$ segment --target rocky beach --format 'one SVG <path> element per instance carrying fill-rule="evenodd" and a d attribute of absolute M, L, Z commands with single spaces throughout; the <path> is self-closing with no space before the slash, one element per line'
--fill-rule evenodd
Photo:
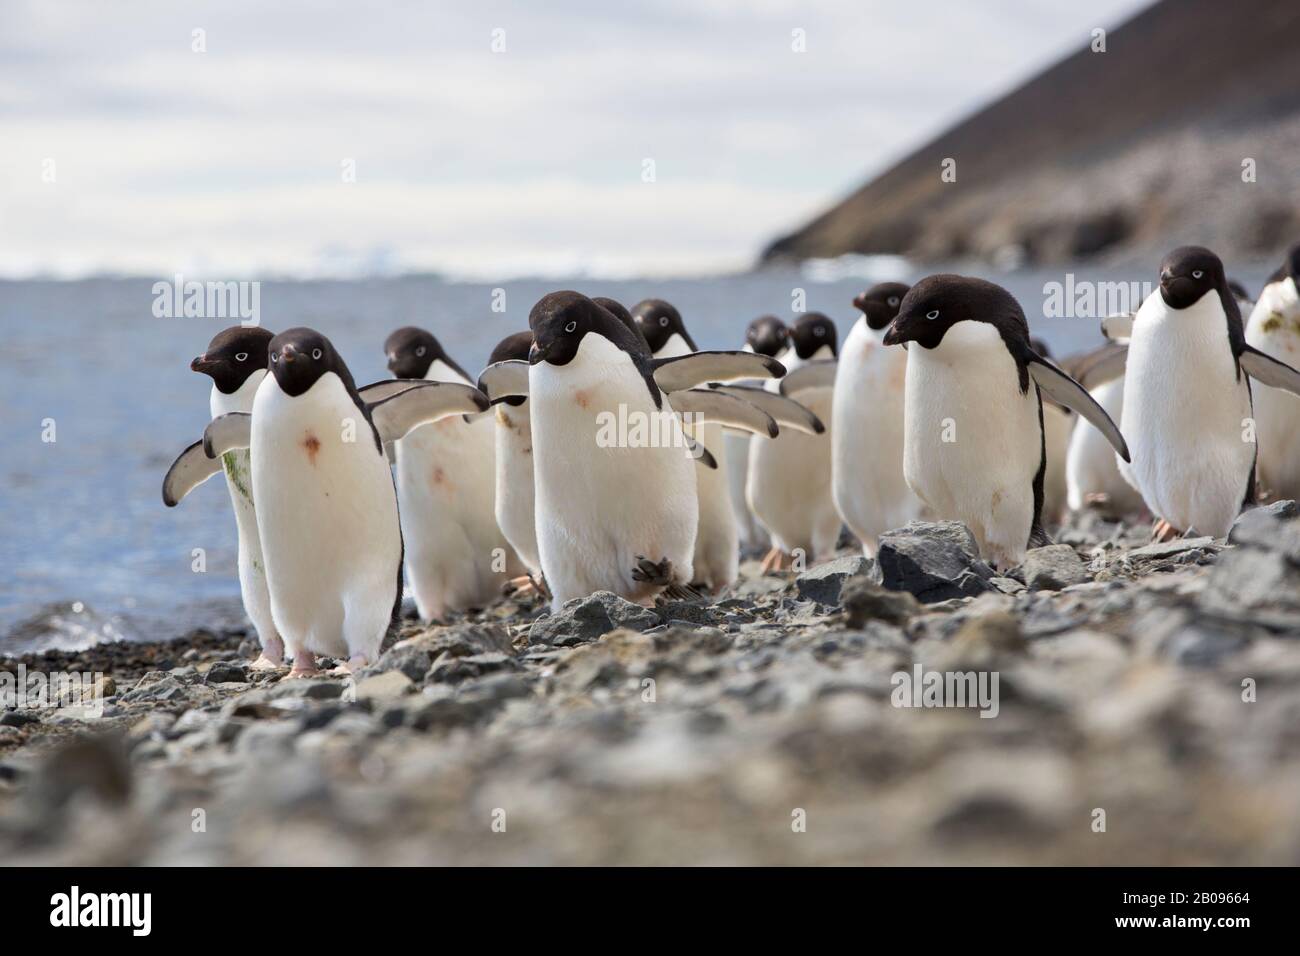
<path fill-rule="evenodd" d="M 760 575 L 749 560 L 737 585 L 712 601 L 643 608 L 602 592 L 555 613 L 509 599 L 440 627 L 406 621 L 375 665 L 355 675 L 296 680 L 250 668 L 256 646 L 240 628 L 193 632 L 171 643 L 118 643 L 0 660 L 0 672 L 99 672 L 100 714 L 32 698 L 0 710 L 0 859 L 9 864 L 1287 864 L 1300 862 L 1300 513 L 1290 501 L 1244 513 L 1226 541 L 1195 537 L 1149 545 L 1149 529 L 1082 515 L 1004 576 L 979 561 L 967 529 L 954 523 L 914 524 L 884 537 L 877 561 L 849 550 L 802 573 Z M 966 706 L 926 706 L 925 674 L 970 676 Z"/>

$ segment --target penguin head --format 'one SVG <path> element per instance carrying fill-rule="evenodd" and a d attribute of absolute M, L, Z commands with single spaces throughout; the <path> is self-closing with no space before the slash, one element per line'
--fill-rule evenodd
<path fill-rule="evenodd" d="M 464 372 L 445 352 L 436 337 L 424 329 L 408 326 L 399 329 L 390 334 L 384 344 L 387 366 L 396 379 L 424 379 L 435 361 L 441 361 L 463 378 L 468 379 Z"/>
<path fill-rule="evenodd" d="M 811 312 L 803 315 L 794 323 L 790 330 L 790 341 L 797 355 L 802 359 L 810 359 L 824 347 L 829 347 L 832 356 L 837 355 L 837 334 L 835 324 L 823 313 Z"/>
<path fill-rule="evenodd" d="M 620 303 L 610 298 L 604 297 L 595 297 L 591 300 L 599 306 L 614 315 L 622 324 L 635 333 L 639 340 L 645 343 L 649 351 L 649 343 L 645 341 L 645 337 L 640 326 L 629 311 Z"/>
<path fill-rule="evenodd" d="M 1193 305 L 1207 293 L 1226 287 L 1225 273 L 1221 260 L 1210 250 L 1197 246 L 1185 246 L 1174 249 L 1166 256 L 1161 264 L 1159 276 L 1159 292 L 1166 305 L 1172 309 L 1181 310 Z"/>
<path fill-rule="evenodd" d="M 529 323 L 534 339 L 529 355 L 529 364 L 536 365 L 543 362 L 555 366 L 565 366 L 575 358 L 584 337 L 589 333 L 604 336 L 619 348 L 632 354 L 647 355 L 646 342 L 610 312 L 581 293 L 567 290 L 548 294 L 536 303 L 530 313 Z"/>
<path fill-rule="evenodd" d="M 994 325 L 1004 335 L 1027 336 L 1027 324 L 1020 306 L 1009 292 L 996 284 L 981 279 L 950 274 L 936 274 L 924 278 L 911 287 L 900 304 L 899 311 L 882 340 L 886 346 L 914 342 L 928 350 L 937 348 L 950 328 L 961 321 L 980 321 Z"/>
<path fill-rule="evenodd" d="M 646 341 L 652 354 L 657 354 L 667 343 L 674 334 L 679 335 L 693 352 L 698 349 L 685 327 L 682 317 L 676 308 L 664 300 L 651 298 L 642 301 L 632 308 L 631 313 Z"/>
<path fill-rule="evenodd" d="M 292 397 L 304 394 L 326 373 L 335 372 L 351 387 L 352 381 L 345 364 L 329 340 L 322 334 L 310 328 L 298 327 L 283 332 L 273 338 L 268 345 L 270 370 L 282 391 Z"/>
<path fill-rule="evenodd" d="M 906 284 L 894 282 L 885 282 L 876 284 L 854 298 L 852 304 L 864 314 L 868 327 L 874 330 L 880 330 L 889 325 L 897 314 L 903 298 L 910 288 Z"/>
<path fill-rule="evenodd" d="M 253 373 L 268 368 L 268 345 L 274 336 L 269 331 L 259 327 L 235 326 L 224 330 L 213 337 L 204 353 L 191 361 L 191 370 L 210 376 L 216 388 L 224 394 L 231 394 L 237 391 Z"/>
<path fill-rule="evenodd" d="M 531 331 L 523 331 L 508 336 L 501 340 L 490 354 L 489 365 L 510 360 L 527 360 L 533 341 L 533 335 Z M 513 406 L 522 405 L 528 398 L 523 395 L 509 395 L 498 400 L 502 403 Z"/>
<path fill-rule="evenodd" d="M 746 347 L 753 352 L 775 358 L 789 346 L 790 330 L 781 319 L 773 315 L 764 315 L 750 322 L 746 330 L 745 343 Z"/>

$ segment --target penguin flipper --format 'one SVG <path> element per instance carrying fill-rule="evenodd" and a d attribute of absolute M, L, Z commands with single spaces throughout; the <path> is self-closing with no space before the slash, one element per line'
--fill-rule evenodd
<path fill-rule="evenodd" d="M 689 456 L 702 466 L 711 469 L 716 469 L 718 465 L 715 457 L 705 446 L 687 435 L 683 435 Z"/>
<path fill-rule="evenodd" d="M 475 387 L 458 383 L 444 382 L 423 382 L 418 385 L 370 406 L 372 420 L 381 442 L 397 441 L 418 426 L 450 416 L 485 411 L 489 405 L 487 397 Z"/>
<path fill-rule="evenodd" d="M 668 398 L 674 410 L 680 414 L 695 416 L 690 424 L 703 423 L 719 424 L 730 429 L 775 438 L 780 431 L 775 419 L 766 412 L 742 398 L 720 391 L 700 388 L 675 392 Z"/>
<path fill-rule="evenodd" d="M 1045 394 L 1060 404 L 1077 412 L 1097 428 L 1126 462 L 1132 461 L 1125 441 L 1117 426 L 1106 412 L 1079 383 L 1053 364 L 1030 351 L 1028 358 L 1028 372 Z"/>
<path fill-rule="evenodd" d="M 1126 371 L 1128 345 L 1120 342 L 1109 342 L 1088 352 L 1062 362 L 1062 369 L 1072 376 L 1086 389 L 1090 391 L 1106 383 L 1123 377 Z"/>
<path fill-rule="evenodd" d="M 204 432 L 203 447 L 208 458 L 215 459 L 230 451 L 248 448 L 251 443 L 251 413 L 231 412 L 220 416 L 210 422 Z"/>
<path fill-rule="evenodd" d="M 1101 330 L 1104 336 L 1113 341 L 1126 341 L 1131 338 L 1135 316 L 1135 313 L 1123 313 L 1104 317 L 1101 323 Z"/>
<path fill-rule="evenodd" d="M 164 504 L 168 507 L 175 507 L 194 488 L 222 470 L 221 460 L 208 458 L 204 450 L 204 440 L 199 440 L 187 447 L 177 458 L 170 467 L 163 481 L 162 492 Z"/>
<path fill-rule="evenodd" d="M 480 374 L 477 381 L 478 388 L 494 404 L 511 396 L 527 396 L 529 392 L 529 362 L 518 359 L 511 359 L 494 363 L 486 367 Z"/>
<path fill-rule="evenodd" d="M 679 356 L 651 359 L 654 381 L 663 392 L 671 393 L 686 390 L 712 382 L 724 382 L 758 378 L 778 378 L 785 374 L 785 367 L 775 359 L 758 353 L 743 351 L 695 351 Z"/>
<path fill-rule="evenodd" d="M 821 388 L 828 389 L 833 388 L 838 361 L 831 359 L 814 361 L 799 367 L 785 376 L 780 382 L 780 395 L 790 397 L 804 391 Z"/>
<path fill-rule="evenodd" d="M 1247 344 L 1239 357 L 1240 365 L 1252 378 L 1268 386 L 1289 391 L 1300 396 L 1300 371 Z"/>
<path fill-rule="evenodd" d="M 797 401 L 765 389 L 746 385 L 725 385 L 711 384 L 710 388 L 740 398 L 764 411 L 774 419 L 780 427 L 787 427 L 809 434 L 821 434 L 825 432 L 825 426 L 817 415 Z"/>
<path fill-rule="evenodd" d="M 375 382 L 358 389 L 358 394 L 362 401 L 369 405 L 373 405 L 418 386 L 424 384 L 424 380 L 412 379 L 388 379 Z"/>

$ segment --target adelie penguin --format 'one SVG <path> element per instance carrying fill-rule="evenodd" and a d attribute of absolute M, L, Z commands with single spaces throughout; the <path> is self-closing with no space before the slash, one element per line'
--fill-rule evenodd
<path fill-rule="evenodd" d="M 381 643 L 397 613 L 401 596 L 403 546 L 393 479 L 383 446 L 425 423 L 487 410 L 487 399 L 474 388 L 462 384 L 428 383 L 392 389 L 392 397 L 381 398 L 392 383 L 381 383 L 375 404 L 368 404 L 357 389 L 345 362 L 325 336 L 308 328 L 293 328 L 277 336 L 268 344 L 270 371 L 258 387 L 251 414 L 229 413 L 214 420 L 205 431 L 204 450 L 211 459 L 245 447 L 251 450 L 251 475 L 273 619 L 294 661 L 291 676 L 314 673 L 316 654 L 343 659 L 352 669 L 376 661 Z"/>
<path fill-rule="evenodd" d="M 705 446 L 719 451 L 716 468 L 696 470 L 699 521 L 694 556 L 694 587 L 715 592 L 737 578 L 739 558 L 739 530 L 731 505 L 729 491 L 729 471 L 723 427 L 717 424 L 706 424 L 697 429 L 686 428 L 687 433 Z M 634 306 L 631 312 L 654 358 L 675 358 L 698 351 L 677 308 L 660 299 L 648 299 Z M 769 414 L 784 428 L 814 432 L 821 429 L 821 423 L 806 409 L 794 402 L 760 388 L 722 387 L 728 393 L 757 405 Z"/>
<path fill-rule="evenodd" d="M 495 423 L 486 417 L 467 421 L 449 418 L 414 430 L 395 445 L 395 476 L 406 548 L 406 571 L 420 616 L 426 620 L 442 620 L 447 612 L 485 606 L 501 593 L 502 588 L 525 572 L 497 522 L 495 501 Z M 400 380 L 437 381 L 471 385 L 471 378 L 447 355 L 434 335 L 414 326 L 395 330 L 383 344 L 390 372 Z"/>
<path fill-rule="evenodd" d="M 786 378 L 770 387 L 808 408 L 824 426 L 821 434 L 786 433 L 774 442 L 752 443 L 746 496 L 750 507 L 771 536 L 773 546 L 761 564 L 762 572 L 792 567 L 800 557 L 809 566 L 835 549 L 842 524 L 832 496 L 832 436 L 823 432 L 832 429 L 832 406 L 838 337 L 833 322 L 823 314 L 814 312 L 803 315 L 791 326 L 790 347 L 780 356 L 788 371 Z"/>
<path fill-rule="evenodd" d="M 1125 443 L 1114 423 L 1078 383 L 1031 348 L 1027 321 L 1018 303 L 1004 288 L 980 279 L 944 274 L 923 278 L 909 290 L 883 340 L 886 345 L 908 344 L 905 411 L 904 470 L 907 482 L 937 518 L 962 521 L 970 528 L 985 559 L 1003 569 L 1020 564 L 1028 547 L 1049 543 L 1041 524 L 1046 463 L 1041 392 L 1096 424 L 1122 457 L 1129 457 Z"/>
<path fill-rule="evenodd" d="M 1121 475 L 1114 450 L 1104 436 L 1088 422 L 1080 420 L 1071 431 L 1065 461 L 1066 473 L 1067 507 L 1073 511 L 1092 510 L 1109 517 L 1118 519 L 1138 514 L 1144 507 L 1141 496 Z M 1110 342 L 1062 361 L 1062 367 L 1083 386 L 1115 422 L 1121 420 L 1124 400 L 1124 382 L 1127 345 L 1127 339 L 1123 344 Z"/>
<path fill-rule="evenodd" d="M 724 438 L 725 453 L 727 461 L 728 485 L 733 516 L 738 528 L 740 546 L 747 551 L 761 550 L 766 551 L 770 544 L 769 536 L 748 505 L 746 494 L 751 439 L 746 435 L 730 431 Z M 776 358 L 789 347 L 789 327 L 779 318 L 772 315 L 765 315 L 751 321 L 746 329 L 743 350 Z"/>
<path fill-rule="evenodd" d="M 1266 389 L 1253 396 L 1259 446 L 1258 475 L 1260 484 L 1274 499 L 1300 499 L 1300 398 L 1276 390 Z M 1300 361 L 1300 291 L 1296 288 L 1300 279 L 1300 243 L 1289 251 L 1283 264 L 1268 280 L 1249 314 L 1245 332 L 1246 344 L 1295 367 Z"/>
<path fill-rule="evenodd" d="M 1157 520 L 1153 535 L 1162 540 L 1193 529 L 1198 533 L 1224 537 L 1244 504 L 1253 503 L 1257 442 L 1252 406 L 1251 381 L 1300 393 L 1300 373 L 1247 343 L 1237 303 L 1229 289 L 1221 260 L 1207 248 L 1186 245 L 1167 254 L 1160 268 L 1158 288 L 1145 301 L 1129 323 L 1107 320 L 1106 334 L 1129 337 L 1122 426 L 1133 450 L 1133 461 L 1120 464 L 1124 477 L 1138 490 Z"/>
<path fill-rule="evenodd" d="M 254 667 L 277 667 L 284 662 L 284 646 L 273 620 L 254 503 L 248 450 L 231 451 L 218 460 L 208 459 L 199 440 L 189 447 L 172 466 L 163 482 L 163 496 L 165 505 L 172 508 L 197 484 L 223 469 L 236 520 L 238 535 L 238 573 L 244 609 L 256 629 L 262 651 Z M 203 354 L 193 359 L 191 369 L 212 378 L 209 406 L 212 419 L 231 412 L 251 412 L 256 392 L 268 370 L 268 346 L 273 334 L 263 328 L 235 326 L 216 334 Z"/>
<path fill-rule="evenodd" d="M 778 361 L 741 352 L 697 352 L 677 358 L 653 359 L 644 339 L 612 313 L 579 293 L 566 291 L 545 295 L 530 312 L 533 340 L 528 363 L 505 361 L 486 367 L 478 382 L 493 401 L 506 395 L 527 395 L 531 411 L 539 561 L 556 610 L 566 601 L 604 589 L 648 605 L 661 593 L 684 594 L 693 578 L 693 558 L 698 519 L 695 468 L 716 466 L 707 449 L 684 434 L 678 413 L 697 415 L 696 424 L 707 420 L 771 435 L 779 431 L 775 420 L 752 405 L 719 391 L 694 387 L 704 383 L 779 375 L 785 371 Z"/>
<path fill-rule="evenodd" d="M 494 400 L 495 442 L 495 515 L 500 530 L 528 570 L 529 579 L 512 581 L 516 588 L 540 590 L 541 570 L 536 531 L 533 444 L 530 406 L 526 395 L 508 395 Z M 489 365 L 509 361 L 527 361 L 533 339 L 531 331 L 521 331 L 501 339 L 490 355 Z"/>
<path fill-rule="evenodd" d="M 851 329 L 842 348 L 834 378 L 832 457 L 834 503 L 848 528 L 861 540 L 866 556 L 875 556 L 878 535 L 921 517 L 922 503 L 907 485 L 903 472 L 904 414 L 907 350 L 884 347 L 881 340 L 885 330 L 894 318 L 909 287 L 899 282 L 877 283 L 852 301 L 862 314 Z"/>

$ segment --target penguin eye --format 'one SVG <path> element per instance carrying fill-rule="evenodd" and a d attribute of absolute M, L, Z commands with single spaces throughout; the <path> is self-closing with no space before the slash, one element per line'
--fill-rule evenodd
<path fill-rule="evenodd" d="M 900 301 L 897 296 L 890 296 L 887 300 L 887 304 L 891 307 L 897 307 Z"/>
<path fill-rule="evenodd" d="M 312 352 L 312 358 L 315 360 L 320 360 L 323 354 L 321 348 L 315 348 Z"/>
<path fill-rule="evenodd" d="M 1204 274 L 1202 270 L 1194 270 L 1192 273 L 1192 277 L 1198 280 L 1202 278 Z"/>
<path fill-rule="evenodd" d="M 426 352 L 426 347 L 422 345 L 417 347 L 415 353 L 417 357 L 423 357 Z"/>
<path fill-rule="evenodd" d="M 248 352 L 241 352 L 236 354 L 235 359 L 239 362 L 245 362 L 248 358 Z"/>
<path fill-rule="evenodd" d="M 666 316 L 662 316 L 659 321 L 659 324 L 663 327 L 667 327 L 669 324 L 669 318 Z"/>
<path fill-rule="evenodd" d="M 926 318 L 929 320 L 936 320 L 939 316 L 939 310 L 936 309 L 931 311 L 926 314 Z"/>
<path fill-rule="evenodd" d="M 280 357 L 279 353 L 274 353 L 274 351 L 271 355 L 271 360 L 272 364 L 278 364 Z"/>
<path fill-rule="evenodd" d="M 577 325 L 576 321 L 570 321 L 565 328 L 566 333 L 573 333 L 576 329 Z"/>

